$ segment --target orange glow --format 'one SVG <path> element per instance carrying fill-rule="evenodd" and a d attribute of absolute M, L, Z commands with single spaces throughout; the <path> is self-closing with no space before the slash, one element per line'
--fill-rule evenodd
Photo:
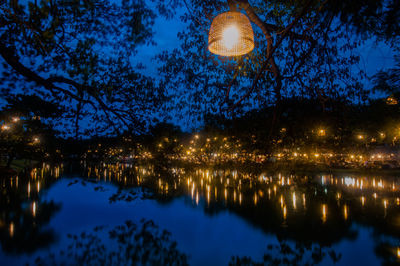
<path fill-rule="evenodd" d="M 327 209 L 326 204 L 322 204 L 322 221 L 325 223 L 327 219 Z"/>

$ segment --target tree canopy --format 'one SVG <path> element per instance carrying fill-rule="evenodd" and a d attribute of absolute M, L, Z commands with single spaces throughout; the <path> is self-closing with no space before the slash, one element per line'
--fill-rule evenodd
<path fill-rule="evenodd" d="M 1 93 L 3 97 L 15 92 L 36 95 L 44 100 L 56 102 L 64 114 L 57 120 L 64 129 L 72 128 L 64 125 L 73 125 L 73 134 L 77 136 L 83 133 L 89 134 L 119 132 L 123 129 L 130 129 L 140 133 L 145 129 L 157 107 L 162 103 L 164 95 L 162 88 L 155 85 L 153 78 L 140 74 L 141 64 L 133 65 L 132 60 L 137 54 L 137 48 L 141 45 L 148 45 L 154 43 L 152 27 L 157 16 L 169 17 L 173 16 L 172 1 L 167 4 L 160 0 L 108 1 L 97 0 L 73 1 L 22 1 L 12 0 L 0 2 L 0 54 L 3 64 L 3 74 L 1 78 Z M 81 129 L 81 124 L 90 124 L 89 130 L 85 132 Z"/>
<path fill-rule="evenodd" d="M 374 39 L 393 47 L 398 45 L 399 16 L 394 15 L 399 13 L 399 4 L 395 1 L 253 1 L 242 0 L 222 1 L 204 1 L 190 0 L 185 1 L 188 11 L 182 18 L 188 25 L 184 32 L 179 34 L 182 44 L 180 48 L 170 52 L 164 52 L 158 58 L 162 65 L 159 69 L 159 73 L 163 78 L 163 85 L 183 88 L 176 96 L 174 104 L 198 119 L 207 112 L 216 113 L 221 112 L 230 114 L 241 113 L 242 108 L 258 108 L 273 105 L 279 106 L 280 98 L 295 96 L 318 99 L 323 107 L 328 101 L 344 97 L 354 101 L 367 101 L 369 93 L 362 85 L 362 80 L 369 78 L 363 70 L 357 71 L 356 67 L 360 59 L 357 49 L 367 39 Z M 216 15 L 229 10 L 229 6 L 246 14 L 252 22 L 255 33 L 256 47 L 250 54 L 235 58 L 216 57 L 207 50 L 208 30 L 212 20 Z"/>
<path fill-rule="evenodd" d="M 393 47 L 398 47 L 400 23 L 399 4 L 396 0 L 374 1 L 300 0 L 296 1 L 200 0 L 171 1 L 151 0 L 131 0 L 109 1 L 102 0 L 46 1 L 25 1 L 11 0 L 0 3 L 0 55 L 3 65 L 0 87 L 2 98 L 12 94 L 28 94 L 58 105 L 61 114 L 53 119 L 57 125 L 68 131 L 63 134 L 77 136 L 84 135 L 119 133 L 126 130 L 137 133 L 148 131 L 160 113 L 170 113 L 162 119 L 187 119 L 192 125 L 196 119 L 202 122 L 206 113 L 219 113 L 233 115 L 252 109 L 275 106 L 273 122 L 279 119 L 281 100 L 286 97 L 297 97 L 318 99 L 323 108 L 331 102 L 344 97 L 352 101 L 361 102 L 368 100 L 369 92 L 362 86 L 362 80 L 368 78 L 363 70 L 356 70 L 360 59 L 357 49 L 366 39 L 372 39 Z M 256 48 L 248 55 L 232 58 L 224 58 L 213 55 L 207 49 L 208 32 L 213 18 L 230 8 L 238 10 L 248 16 L 255 32 Z M 176 18 L 179 7 L 184 12 L 180 18 L 186 27 L 177 37 L 181 45 L 172 51 L 160 51 L 157 57 L 159 77 L 152 77 L 144 74 L 142 63 L 132 63 L 138 52 L 138 47 L 154 44 L 154 24 L 157 17 Z M 397 68 L 380 71 L 374 79 L 378 90 L 396 91 L 398 87 L 398 72 Z"/>

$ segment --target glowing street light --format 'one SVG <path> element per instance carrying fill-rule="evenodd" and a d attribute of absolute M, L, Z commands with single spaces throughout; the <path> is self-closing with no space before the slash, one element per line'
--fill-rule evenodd
<path fill-rule="evenodd" d="M 6 125 L 2 125 L 1 129 L 4 131 L 10 130 L 10 126 Z"/>

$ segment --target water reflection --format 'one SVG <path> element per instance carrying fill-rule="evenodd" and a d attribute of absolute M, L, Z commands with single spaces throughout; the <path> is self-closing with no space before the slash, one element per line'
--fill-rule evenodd
<path fill-rule="evenodd" d="M 205 215 L 214 216 L 227 211 L 241 217 L 254 227 L 262 230 L 265 234 L 276 236 L 280 243 L 279 246 L 270 246 L 265 251 L 264 261 L 255 262 L 250 258 L 238 257 L 233 254 L 231 264 L 252 263 L 278 263 L 296 258 L 306 263 L 318 263 L 327 257 L 334 262 L 340 260 L 340 254 L 336 253 L 333 246 L 347 239 L 352 241 L 358 237 L 357 225 L 363 225 L 373 230 L 373 239 L 376 256 L 388 263 L 400 262 L 400 180 L 395 177 L 325 174 L 321 175 L 272 172 L 263 172 L 258 169 L 249 170 L 188 167 L 176 167 L 161 165 L 103 164 L 99 165 L 87 165 L 82 169 L 84 178 L 72 179 L 67 186 L 84 185 L 90 182 L 96 191 L 108 191 L 104 183 L 113 183 L 117 188 L 108 201 L 114 203 L 121 201 L 129 202 L 141 199 L 152 199 L 161 204 L 168 204 L 178 198 L 184 200 L 189 207 L 202 209 Z M 52 202 L 44 202 L 41 198 L 41 194 L 48 190 L 63 172 L 63 168 L 44 165 L 42 168 L 34 169 L 25 176 L 2 179 L 3 195 L 0 199 L 0 238 L 3 250 L 8 253 L 33 252 L 39 248 L 50 245 L 56 238 L 54 233 L 45 226 L 60 207 Z"/>
<path fill-rule="evenodd" d="M 0 202 L 0 240 L 3 251 L 11 254 L 30 253 L 47 246 L 54 242 L 56 238 L 53 230 L 46 227 L 52 217 L 60 208 L 60 206 L 51 201 L 49 202 L 41 200 L 40 192 L 49 188 L 60 175 L 60 166 L 50 168 L 50 166 L 45 165 L 40 169 L 36 168 L 29 172 L 23 173 L 19 176 L 5 177 L 0 178 L 2 184 Z"/>
<path fill-rule="evenodd" d="M 263 261 L 255 261 L 249 257 L 243 257 L 233 256 L 230 261 L 229 265 L 315 265 L 322 262 L 325 257 L 329 257 L 329 258 L 334 264 L 340 261 L 341 257 L 341 254 L 337 254 L 333 249 L 324 248 L 319 245 L 306 242 L 307 243 L 301 242 L 289 243 L 284 240 L 280 240 L 278 245 L 267 245 L 267 253 L 263 257 Z"/>
<path fill-rule="evenodd" d="M 177 250 L 177 243 L 170 239 L 170 234 L 166 231 L 160 231 L 156 225 L 151 221 L 142 220 L 138 225 L 131 221 L 127 221 L 123 224 L 110 229 L 105 226 L 97 226 L 91 231 L 82 233 L 78 235 L 69 235 L 69 241 L 68 248 L 55 253 L 51 253 L 46 256 L 40 257 L 35 260 L 36 265 L 178 265 L 188 265 L 186 255 Z"/>
<path fill-rule="evenodd" d="M 177 197 L 186 196 L 190 205 L 195 208 L 203 208 L 206 215 L 215 215 L 223 211 L 228 210 L 244 218 L 254 226 L 260 228 L 266 233 L 276 235 L 283 239 L 291 240 L 302 243 L 307 242 L 317 243 L 322 246 L 331 246 L 345 239 L 356 239 L 358 233 L 353 224 L 362 224 L 373 228 L 376 246 L 376 255 L 380 256 L 384 253 L 378 251 L 382 241 L 385 241 L 388 250 L 396 250 L 389 252 L 391 256 L 381 258 L 386 260 L 390 258 L 397 260 L 397 249 L 400 237 L 400 181 L 396 177 L 332 175 L 298 175 L 279 173 L 262 173 L 255 171 L 243 171 L 227 169 L 205 169 L 182 167 L 157 167 L 152 165 L 140 166 L 134 166 L 127 164 L 88 167 L 86 175 L 91 178 L 113 182 L 124 188 L 131 187 L 143 187 L 155 192 L 152 196 L 162 204 L 169 202 Z"/>

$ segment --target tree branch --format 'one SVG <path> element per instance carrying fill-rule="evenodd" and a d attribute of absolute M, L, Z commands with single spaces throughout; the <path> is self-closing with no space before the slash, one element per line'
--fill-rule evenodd
<path fill-rule="evenodd" d="M 274 90 L 276 94 L 278 102 L 280 99 L 280 91 L 282 84 L 282 78 L 280 74 L 279 70 L 273 57 L 274 52 L 280 45 L 286 36 L 290 33 L 292 29 L 295 25 L 306 12 L 313 0 L 309 0 L 301 11 L 296 17 L 281 33 L 281 37 L 273 47 L 272 42 L 273 40 L 271 34 L 268 30 L 266 24 L 259 18 L 250 5 L 247 0 L 236 0 L 240 5 L 244 9 L 251 20 L 261 29 L 265 36 L 268 42 L 267 47 L 267 57 L 253 82 L 251 87 L 244 96 L 243 96 L 233 105 L 229 109 L 231 110 L 236 107 L 246 98 L 247 98 L 256 87 L 258 82 L 266 68 L 269 62 L 271 65 L 271 69 L 274 74 L 277 83 Z"/>
<path fill-rule="evenodd" d="M 18 59 L 15 55 L 14 51 L 6 46 L 0 41 L 0 54 L 7 63 L 17 72 L 29 80 L 34 82 L 50 91 L 56 90 L 63 93 L 67 95 L 78 102 L 90 104 L 96 111 L 97 109 L 96 104 L 92 101 L 88 100 L 84 100 L 83 97 L 74 94 L 70 91 L 57 86 L 53 83 L 61 83 L 70 85 L 76 88 L 78 92 L 85 91 L 98 102 L 101 107 L 105 112 L 109 112 L 116 116 L 125 126 L 129 128 L 129 124 L 125 120 L 118 112 L 112 108 L 108 107 L 100 97 L 96 95 L 95 90 L 91 87 L 85 86 L 65 77 L 55 76 L 45 79 L 23 65 Z M 110 119 L 109 121 L 115 126 L 115 123 Z"/>

